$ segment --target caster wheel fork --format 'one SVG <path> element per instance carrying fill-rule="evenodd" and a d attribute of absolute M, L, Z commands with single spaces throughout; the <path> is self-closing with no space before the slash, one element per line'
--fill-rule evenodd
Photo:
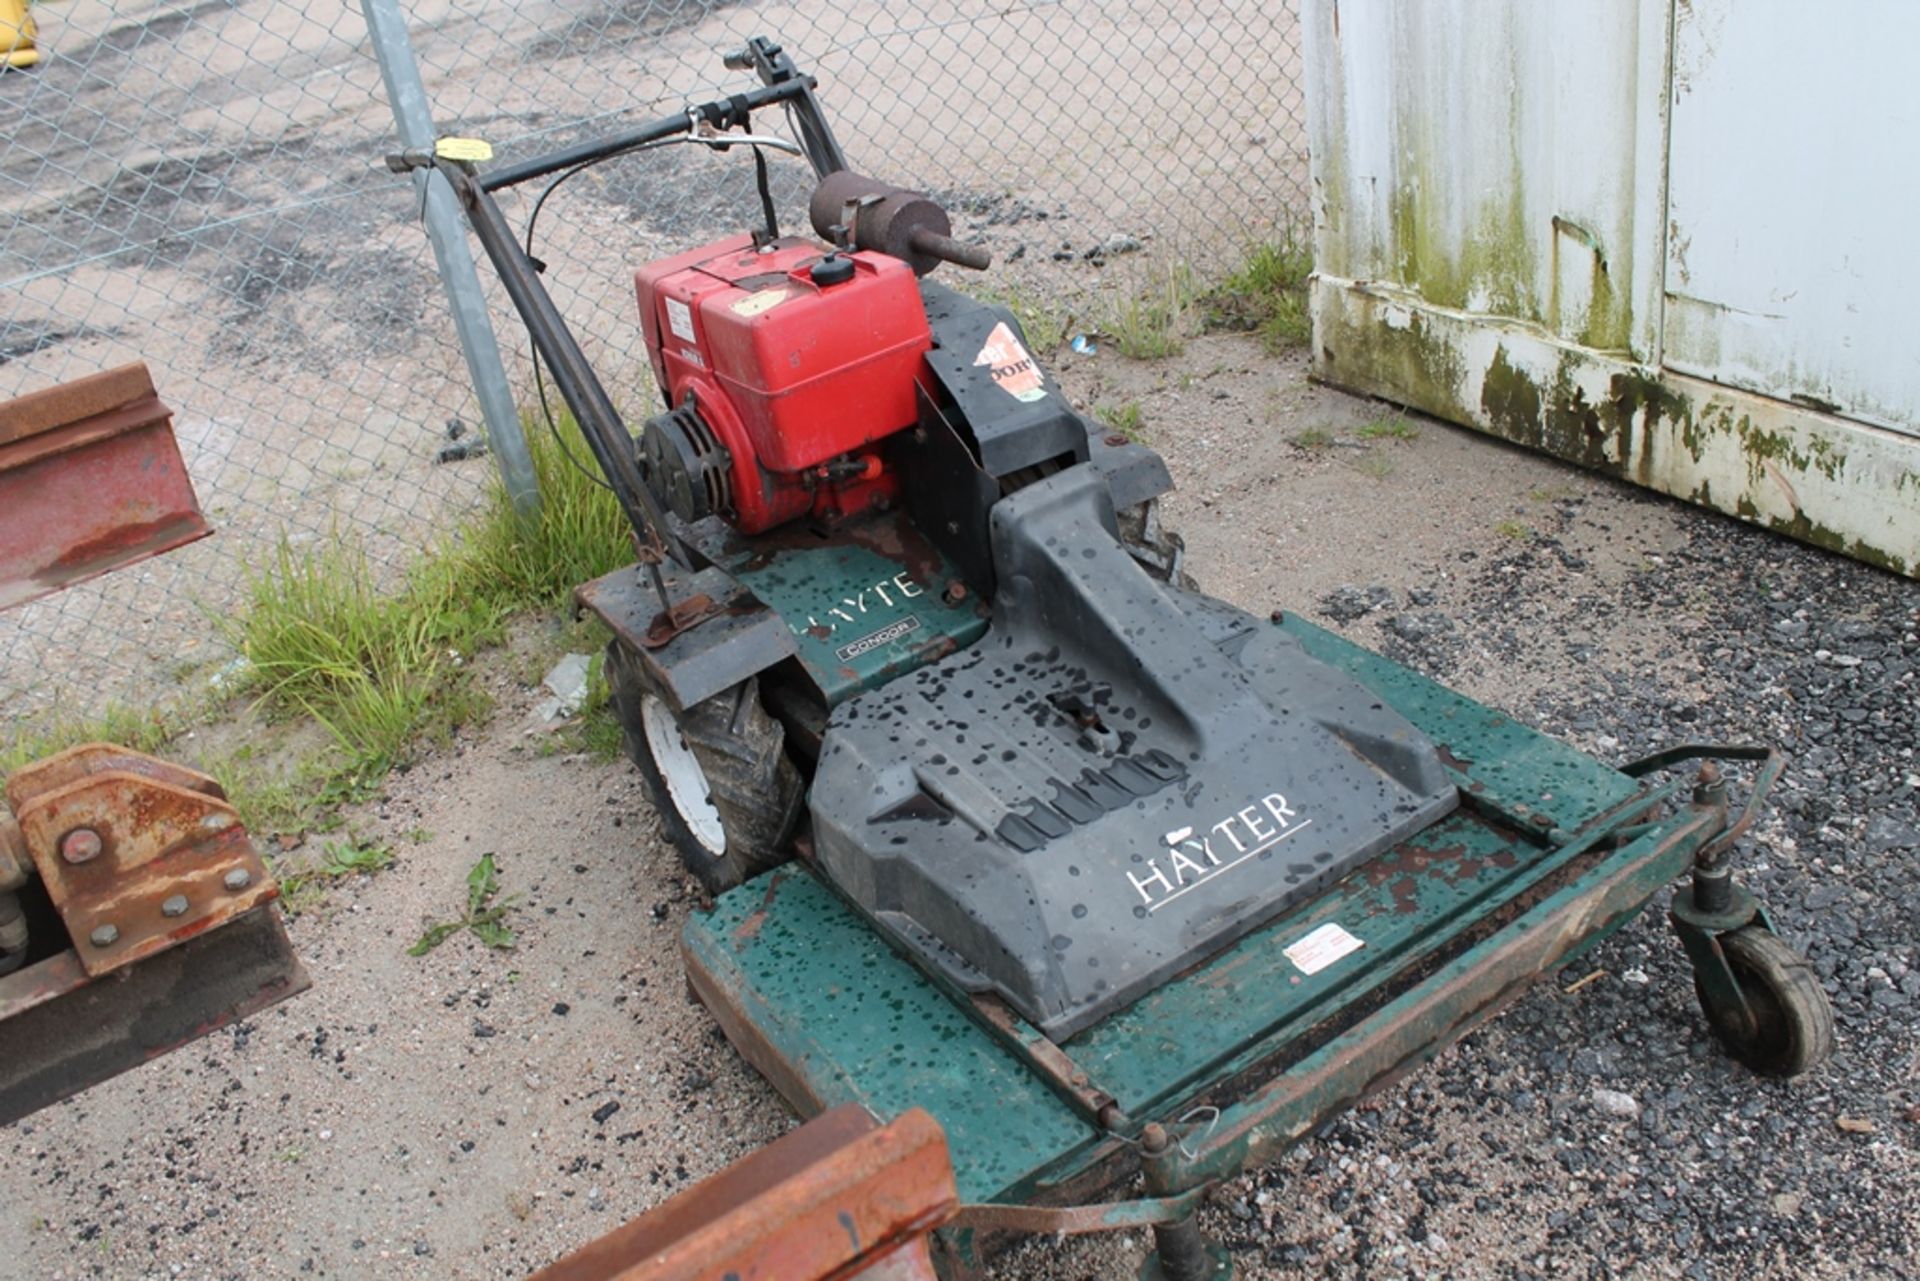
<path fill-rule="evenodd" d="M 1710 1027 L 1730 1055 L 1757 1073 L 1782 1077 L 1797 1076 L 1827 1061 L 1833 1049 L 1834 1021 L 1830 1000 L 1806 958 L 1777 935 L 1756 897 L 1733 881 L 1729 855 L 1731 842 L 1720 839 L 1703 844 L 1689 885 L 1675 892 L 1669 918 L 1693 966 L 1695 991 Z M 1725 806 L 1725 786 L 1708 766 L 1694 795 L 1694 804 Z"/>

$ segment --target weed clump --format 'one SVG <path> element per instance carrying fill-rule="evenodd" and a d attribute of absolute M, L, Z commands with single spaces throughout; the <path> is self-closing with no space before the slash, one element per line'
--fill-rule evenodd
<path fill-rule="evenodd" d="M 406 953 L 413 957 L 424 956 L 461 931 L 469 931 L 489 949 L 511 950 L 517 943 L 516 932 L 505 924 L 505 919 L 518 899 L 517 895 L 499 898 L 500 884 L 493 854 L 481 856 L 467 877 L 468 894 L 465 913 L 457 919 L 431 924 Z"/>
<path fill-rule="evenodd" d="M 1164 278 L 1142 293 L 1121 300 L 1108 307 L 1100 325 L 1101 333 L 1112 340 L 1121 355 L 1134 360 L 1152 360 L 1176 356 L 1185 350 L 1186 340 L 1200 329 L 1195 303 L 1201 292 L 1192 270 L 1181 264 L 1168 269 Z"/>
<path fill-rule="evenodd" d="M 247 609 L 220 624 L 246 659 L 248 688 L 270 713 L 310 716 L 326 728 L 345 755 L 343 772 L 376 778 L 401 761 L 415 741 L 442 735 L 485 712 L 486 698 L 467 678 L 466 663 L 477 650 L 500 639 L 505 619 L 521 611 L 559 607 L 576 584 L 619 567 L 631 558 L 625 518 L 608 490 L 576 460 L 585 453 L 577 428 L 567 421 L 552 434 L 529 430 L 528 439 L 541 488 L 544 509 L 536 520 L 520 516 L 496 480 L 483 509 L 392 584 L 383 581 L 359 542 L 340 537 L 319 548 L 299 549 L 283 539 L 264 568 L 249 577 Z"/>
<path fill-rule="evenodd" d="M 1144 427 L 1143 410 L 1138 402 L 1131 400 L 1119 405 L 1103 405 L 1096 407 L 1095 414 L 1097 418 L 1129 441 L 1143 444 L 1147 439 Z"/>
<path fill-rule="evenodd" d="M 1254 246 L 1238 270 L 1205 296 L 1201 303 L 1209 329 L 1257 333 L 1266 349 L 1277 354 L 1306 344 L 1312 335 L 1306 288 L 1313 268 L 1311 249 L 1290 231 L 1279 240 Z"/>
<path fill-rule="evenodd" d="M 1376 419 L 1359 427 L 1355 434 L 1360 440 L 1374 440 L 1387 439 L 1410 442 L 1419 438 L 1420 430 L 1417 425 L 1408 421 L 1403 416 L 1395 415 Z"/>

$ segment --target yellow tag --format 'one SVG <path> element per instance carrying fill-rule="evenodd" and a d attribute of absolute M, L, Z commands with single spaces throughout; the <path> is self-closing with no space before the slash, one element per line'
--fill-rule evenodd
<path fill-rule="evenodd" d="M 484 140 L 470 138 L 444 137 L 436 140 L 435 153 L 438 158 L 462 162 L 482 162 L 491 160 L 494 154 L 492 146 Z"/>

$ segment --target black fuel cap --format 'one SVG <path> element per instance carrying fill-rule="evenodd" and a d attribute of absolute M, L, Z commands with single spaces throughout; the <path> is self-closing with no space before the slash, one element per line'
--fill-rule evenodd
<path fill-rule="evenodd" d="M 815 284 L 822 287 L 843 283 L 853 278 L 856 266 L 852 260 L 837 253 L 829 253 L 816 262 L 810 270 L 810 277 Z"/>

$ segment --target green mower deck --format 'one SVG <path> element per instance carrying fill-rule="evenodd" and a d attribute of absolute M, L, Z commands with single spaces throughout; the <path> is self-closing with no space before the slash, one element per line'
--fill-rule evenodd
<path fill-rule="evenodd" d="M 738 1048 L 803 1115 L 852 1101 L 885 1118 L 923 1106 L 946 1128 L 963 1201 L 1041 1205 L 1084 1203 L 1139 1168 L 1137 1135 L 1152 1120 L 1179 1137 L 1172 1187 L 1190 1188 L 1268 1158 L 1367 1093 L 1422 1062 L 1642 910 L 1728 822 L 1724 806 L 1688 805 L 1681 782 L 1651 787 L 1308 623 L 1283 622 L 1314 655 L 1348 671 L 1442 746 L 1465 801 L 1455 814 L 1360 868 L 1328 892 L 1057 1047 L 1001 1005 L 944 987 L 894 952 L 854 909 L 799 862 L 756 878 L 690 920 L 682 943 L 692 985 Z M 1330 922 L 1361 943 L 1323 965 L 1296 946 Z M 965 1258 L 980 1244 L 962 1235 L 956 1253 Z"/>

